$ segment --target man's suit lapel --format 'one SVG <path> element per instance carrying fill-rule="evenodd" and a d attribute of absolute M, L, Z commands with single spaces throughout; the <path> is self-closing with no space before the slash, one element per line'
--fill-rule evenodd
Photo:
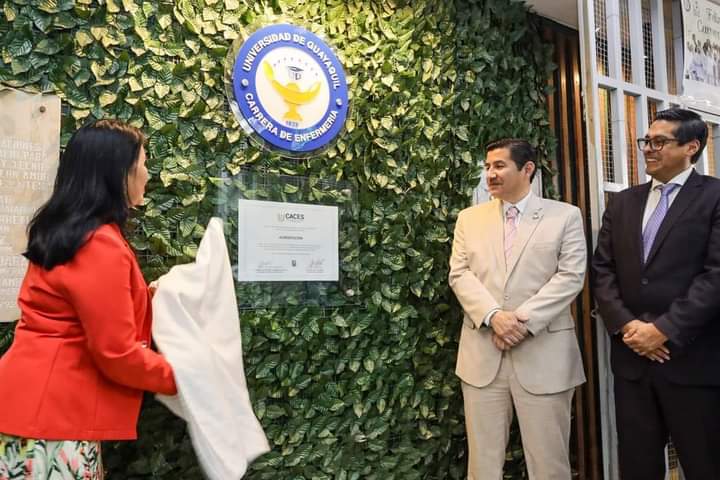
<path fill-rule="evenodd" d="M 495 203 L 494 207 L 490 210 L 492 217 L 487 224 L 490 230 L 489 233 L 491 240 L 490 244 L 492 245 L 493 254 L 495 257 L 496 265 L 505 265 L 504 248 L 504 214 L 502 205 L 502 201 L 498 199 L 491 200 Z"/>
<path fill-rule="evenodd" d="M 682 188 L 681 188 L 669 209 L 659 229 L 652 246 L 645 265 L 648 265 L 653 259 L 664 240 L 677 221 L 695 199 L 701 191 L 701 186 L 703 182 L 702 177 L 694 171 L 690 175 Z"/>
<path fill-rule="evenodd" d="M 521 216 L 520 221 L 512 249 L 510 258 L 506 270 L 506 282 L 512 273 L 522 253 L 531 237 L 541 220 L 543 215 L 541 199 L 533 194 L 531 194 L 527 204 L 525 210 Z"/>
<path fill-rule="evenodd" d="M 631 249 L 629 258 L 636 258 L 638 261 L 638 267 L 642 269 L 643 259 L 642 225 L 646 203 L 653 182 L 648 182 L 633 192 L 635 197 L 631 203 L 630 201 L 627 224 L 620 225 L 620 228 L 628 227 L 628 237 Z"/>

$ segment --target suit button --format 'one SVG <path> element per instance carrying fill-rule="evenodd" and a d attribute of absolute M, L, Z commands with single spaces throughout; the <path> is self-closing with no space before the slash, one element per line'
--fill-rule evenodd
<path fill-rule="evenodd" d="M 641 284 L 643 285 L 647 285 L 649 284 L 649 280 L 646 278 L 642 278 L 641 280 Z"/>
<path fill-rule="evenodd" d="M 504 300 L 509 300 L 510 298 L 510 296 L 508 295 L 504 295 Z"/>

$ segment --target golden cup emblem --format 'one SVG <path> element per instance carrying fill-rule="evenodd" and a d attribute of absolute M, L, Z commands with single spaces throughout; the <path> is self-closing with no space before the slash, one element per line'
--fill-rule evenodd
<path fill-rule="evenodd" d="M 303 118 L 298 111 L 298 108 L 313 101 L 317 96 L 320 91 L 320 82 L 315 82 L 309 89 L 302 91 L 297 83 L 302 79 L 303 71 L 300 67 L 288 66 L 288 73 L 291 81 L 284 85 L 276 80 L 273 67 L 267 62 L 263 62 L 263 69 L 274 90 L 280 95 L 288 108 L 283 117 L 284 121 L 296 123 L 302 122 Z"/>

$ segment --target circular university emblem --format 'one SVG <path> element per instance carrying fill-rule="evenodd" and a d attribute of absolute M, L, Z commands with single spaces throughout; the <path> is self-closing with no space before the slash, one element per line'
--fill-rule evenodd
<path fill-rule="evenodd" d="M 327 44 L 316 35 L 298 26 L 287 24 L 278 24 L 259 29 L 244 41 L 237 52 L 232 69 L 232 93 L 237 106 L 235 110 L 244 128 L 260 137 L 264 144 L 275 150 L 292 155 L 303 155 L 326 147 L 337 135 L 344 125 L 348 110 L 348 93 L 345 75 L 339 60 Z"/>

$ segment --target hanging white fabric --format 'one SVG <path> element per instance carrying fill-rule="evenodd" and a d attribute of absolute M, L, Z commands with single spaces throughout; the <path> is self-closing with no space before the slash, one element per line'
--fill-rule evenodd
<path fill-rule="evenodd" d="M 195 263 L 176 266 L 158 280 L 158 286 L 153 299 L 153 337 L 159 349 L 173 367 L 179 394 L 173 397 L 157 395 L 158 400 L 187 422 L 191 439 L 200 464 L 210 480 L 232 480 L 242 478 L 250 462 L 270 449 L 265 435 L 252 409 L 244 372 L 240 326 L 233 278 L 221 219 L 212 218 L 200 243 Z"/>

